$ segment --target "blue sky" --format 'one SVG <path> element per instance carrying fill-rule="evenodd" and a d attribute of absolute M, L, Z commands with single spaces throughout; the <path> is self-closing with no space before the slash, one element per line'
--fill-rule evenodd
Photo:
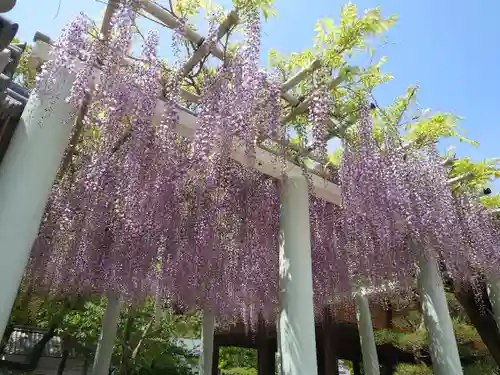
<path fill-rule="evenodd" d="M 466 129 L 470 138 L 480 142 L 479 148 L 456 143 L 459 156 L 470 156 L 476 160 L 492 157 L 500 157 L 500 123 L 497 111 L 500 107 L 500 58 L 498 18 L 500 11 L 500 2 L 493 0 L 472 1 L 468 0 L 415 0 L 411 1 L 381 0 L 354 0 L 360 10 L 380 6 L 384 15 L 399 14 L 399 22 L 388 34 L 389 42 L 379 54 L 388 56 L 388 60 L 383 69 L 393 74 L 396 78 L 377 92 L 377 99 L 382 104 L 389 104 L 394 97 L 401 95 L 409 84 L 418 83 L 421 87 L 418 99 L 420 106 L 453 113 L 463 117 L 462 128 Z M 263 51 L 267 52 L 271 48 L 276 48 L 281 52 L 300 51 L 312 45 L 315 20 L 326 17 L 338 20 L 341 7 L 345 2 L 333 0 L 275 0 L 275 8 L 279 17 L 270 20 L 264 27 L 263 40 Z M 105 5 L 91 0 L 43 0 L 43 7 L 38 0 L 18 0 L 18 4 L 7 16 L 20 24 L 19 38 L 25 41 L 31 41 L 35 32 L 40 31 L 55 38 L 63 27 L 81 11 L 87 12 L 94 20 L 102 16 Z M 165 39 L 161 53 L 169 55 L 170 33 L 161 32 Z M 161 28 L 147 21 L 142 23 L 144 28 Z M 500 183 L 496 182 L 495 191 L 500 191 Z M 224 0 L 217 3 L 229 4 L 231 0 Z"/>

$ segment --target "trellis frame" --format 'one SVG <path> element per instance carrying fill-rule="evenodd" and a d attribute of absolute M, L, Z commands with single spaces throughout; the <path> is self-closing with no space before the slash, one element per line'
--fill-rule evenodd
<path fill-rule="evenodd" d="M 166 27 L 173 30 L 181 30 L 184 37 L 198 46 L 197 50 L 185 64 L 182 69 L 184 78 L 206 55 L 210 54 L 223 62 L 227 58 L 224 53 L 217 45 L 210 52 L 203 43 L 206 39 L 186 25 L 184 25 L 169 12 L 151 0 L 141 0 L 141 6 L 144 11 L 154 17 Z M 280 119 L 280 124 L 285 125 L 301 114 L 307 113 L 311 104 L 314 92 L 307 97 L 299 99 L 288 92 L 322 66 L 321 58 L 317 57 L 310 65 L 302 69 L 282 84 L 281 89 L 281 98 L 289 104 L 291 109 L 290 113 Z M 274 153 L 271 149 L 265 146 L 263 142 L 270 141 L 285 147 L 324 166 L 329 162 L 316 154 L 316 150 L 291 143 L 285 138 L 258 138 L 258 146 L 263 154 L 257 160 L 267 165 L 269 157 L 268 153 Z M 313 176 L 314 185 L 318 192 L 317 196 L 329 202 L 341 206 L 341 201 L 336 194 L 340 194 L 338 185 L 328 181 L 323 174 L 311 168 L 310 173 L 318 176 Z M 216 41 L 218 42 L 239 20 L 237 10 L 233 10 L 226 15 L 224 21 L 220 24 Z M 198 103 L 200 98 L 195 94 L 181 88 L 181 96 L 189 103 Z M 281 178 L 282 171 L 277 172 L 275 168 L 261 168 L 254 166 L 257 170 L 272 177 Z M 330 78 L 326 84 L 328 88 L 333 89 L 342 83 L 343 78 L 339 75 Z M 448 180 L 449 185 L 474 177 L 473 173 L 467 173 Z M 328 119 L 328 125 L 332 128 L 337 128 L 338 132 L 346 127 L 333 119 Z M 246 164 L 237 151 L 234 159 L 242 164 Z M 287 165 L 287 172 L 298 173 L 298 169 Z M 325 188 L 333 189 L 331 195 L 324 192 Z M 185 136 L 191 137 L 195 136 L 188 131 Z M 321 178 L 325 186 L 319 187 Z M 196 129 L 196 128 L 188 124 L 188 128 Z M 297 166 L 294 162 L 288 161 L 288 163 Z M 236 149 L 241 148 L 238 144 L 235 144 Z"/>
<path fill-rule="evenodd" d="M 278 162 L 275 151 L 265 145 L 266 142 L 272 142 L 297 152 L 302 156 L 307 157 L 323 166 L 327 164 L 327 160 L 315 155 L 315 150 L 291 143 L 286 138 L 259 138 L 254 162 L 250 162 L 246 156 L 243 143 L 239 141 L 234 141 L 233 146 L 232 158 L 241 164 L 254 168 L 260 172 L 278 179 L 283 178 L 283 172 L 288 175 L 302 174 L 304 166 L 300 166 L 287 159 L 285 171 Z M 180 22 L 166 10 L 150 0 L 141 0 L 142 9 L 154 17 L 167 28 L 178 30 L 182 27 L 184 37 L 198 46 L 195 52 L 181 68 L 183 78 L 187 76 L 198 63 L 209 54 L 224 62 L 224 52 L 217 45 L 210 51 L 204 42 L 206 39 L 187 26 L 182 26 Z M 292 121 L 295 117 L 308 111 L 313 94 L 300 100 L 288 92 L 315 71 L 321 67 L 321 61 L 318 57 L 307 67 L 302 69 L 281 85 L 281 98 L 291 105 L 291 110 L 289 114 L 283 117 L 280 121 L 282 125 Z M 308 168 L 314 188 L 314 192 L 316 196 L 336 205 L 341 205 L 340 187 L 336 184 L 328 181 L 324 173 Z M 195 114 L 186 108 L 179 106 L 179 123 L 176 129 L 180 135 L 190 138 L 194 138 L 197 127 L 197 119 Z M 51 48 L 50 41 L 36 40 L 31 57 L 32 65 L 36 66 L 48 60 Z M 219 41 L 239 20 L 238 13 L 234 10 L 227 14 L 224 20 L 219 27 L 216 40 Z M 200 97 L 196 94 L 181 88 L 181 97 L 189 103 L 199 103 Z M 159 99 L 154 121 L 159 124 L 164 103 Z M 327 87 L 334 88 L 342 82 L 342 77 L 338 76 L 330 79 L 327 83 Z M 472 173 L 450 179 L 449 185 L 473 177 Z M 343 126 L 329 119 L 330 126 L 336 126 L 339 130 Z"/>
<path fill-rule="evenodd" d="M 288 147 L 292 150 L 306 155 L 317 162 L 327 163 L 311 155 L 311 151 L 282 139 L 261 139 L 255 150 L 255 161 L 248 160 L 243 142 L 239 140 L 234 140 L 232 149 L 231 158 L 243 165 L 252 167 L 262 173 L 281 180 L 284 174 L 288 176 L 297 176 L 304 174 L 303 168 L 287 159 L 284 169 L 274 152 L 262 143 L 268 140 Z M 310 104 L 309 98 L 300 101 L 287 92 L 320 66 L 319 60 L 315 60 L 310 66 L 300 71 L 283 84 L 281 97 L 297 109 L 296 114 L 306 112 Z M 185 64 L 182 69 L 183 75 L 187 75 L 191 69 L 209 53 L 221 60 L 225 59 L 223 53 L 218 46 L 209 52 L 203 43 L 205 39 L 188 27 L 184 27 L 183 33 L 186 38 L 199 46 L 193 55 Z M 329 181 L 313 169 L 309 169 L 314 194 L 318 197 L 336 205 L 341 205 L 341 191 L 338 185 Z M 197 128 L 197 116 L 191 111 L 183 107 L 178 107 L 179 122 L 175 130 L 179 135 L 190 138 L 194 138 Z M 163 23 L 167 27 L 173 29 L 179 29 L 181 22 L 150 0 L 141 0 L 142 8 Z M 50 41 L 36 40 L 30 58 L 31 66 L 38 66 L 49 59 L 52 47 Z M 220 39 L 238 19 L 237 12 L 231 11 L 219 27 L 218 39 Z M 159 124 L 162 115 L 165 102 L 159 98 L 153 119 L 154 124 Z M 186 102 L 195 103 L 199 102 L 199 96 L 183 89 L 180 94 Z M 332 86 L 339 83 L 341 79 L 337 78 L 331 81 Z"/>
<path fill-rule="evenodd" d="M 282 125 L 289 122 L 299 115 L 307 112 L 311 103 L 313 94 L 301 100 L 300 100 L 288 92 L 315 71 L 321 67 L 322 63 L 320 58 L 316 58 L 309 66 L 302 69 L 281 85 L 281 98 L 291 105 L 291 112 L 279 120 Z M 178 30 L 183 29 L 182 33 L 185 38 L 199 47 L 189 61 L 184 65 L 183 70 L 184 77 L 196 64 L 188 63 L 193 60 L 200 61 L 203 57 L 196 59 L 193 56 L 198 55 L 198 51 L 203 50 L 202 43 L 206 39 L 186 26 L 182 26 L 180 22 L 169 12 L 151 0 L 141 0 L 142 9 L 162 23 L 168 28 Z M 271 141 L 286 147 L 322 165 L 326 165 L 328 161 L 323 158 L 315 155 L 315 150 L 294 144 L 285 139 L 277 138 L 269 139 L 259 138 L 259 146 L 263 149 L 271 153 L 273 152 L 262 143 L 266 141 Z M 236 9 L 229 13 L 221 24 L 219 28 L 218 40 L 222 37 L 221 32 L 225 33 L 232 26 L 232 22 L 237 23 L 238 19 Z M 182 97 L 187 101 L 193 103 L 198 103 L 199 99 L 198 95 L 192 93 L 186 90 L 181 90 Z M 338 76 L 330 79 L 327 83 L 327 87 L 332 88 L 336 87 L 343 81 L 342 77 Z M 210 53 L 223 62 L 226 57 L 217 45 Z M 333 128 L 334 127 L 339 130 L 343 127 L 332 119 L 328 119 L 328 125 Z M 319 174 L 314 170 L 309 171 L 314 174 Z M 339 204 L 340 202 L 332 202 L 331 203 Z"/>
<path fill-rule="evenodd" d="M 295 303 L 288 312 L 293 315 L 297 314 L 301 322 L 310 323 L 310 316 L 314 320 L 312 309 L 309 313 L 308 299 L 312 299 L 312 285 L 302 286 L 297 287 L 297 281 L 309 284 L 311 280 L 310 266 L 309 216 L 307 206 L 308 192 L 304 180 L 302 168 L 287 160 L 285 171 L 273 154 L 260 145 L 256 150 L 255 161 L 248 161 L 243 143 L 234 139 L 231 157 L 240 163 L 254 168 L 265 174 L 280 179 L 284 176 L 283 172 L 297 184 L 302 186 L 293 186 L 285 183 L 285 190 L 289 189 L 289 198 L 282 201 L 282 206 L 288 207 L 289 213 L 283 216 L 286 231 L 293 241 L 285 241 L 288 260 L 294 258 L 292 262 L 295 266 L 292 289 L 285 298 L 290 304 L 290 293 L 298 292 L 297 299 L 305 297 L 304 305 Z M 286 92 L 321 65 L 315 61 L 311 66 L 298 73 L 282 86 L 282 98 L 286 100 L 292 105 L 293 109 L 288 120 L 292 118 L 292 113 L 298 114 L 307 110 L 310 102 L 307 98 L 301 102 Z M 334 184 L 319 176 L 312 174 L 313 194 L 331 203 L 341 205 L 340 187 Z M 300 353 L 304 354 L 305 359 L 308 363 L 305 367 L 301 366 L 296 354 L 293 361 L 292 374 L 304 373 L 303 369 L 312 370 L 307 373 L 314 373 L 315 359 L 309 347 L 311 342 L 310 331 L 305 336 L 296 337 L 296 343 L 301 343 Z M 192 138 L 197 128 L 197 117 L 191 112 L 183 108 L 179 108 L 179 123 L 176 130 L 181 135 Z M 167 25 L 170 21 L 173 29 L 179 27 L 178 21 L 159 6 L 148 0 L 142 0 L 143 9 Z M 33 51 L 33 59 L 47 60 L 49 56 L 50 46 L 45 42 L 37 41 Z M 186 65 L 184 72 L 189 72 L 196 64 L 196 59 L 202 59 L 207 50 L 197 50 Z M 159 98 L 153 121 L 159 123 L 163 111 L 164 102 Z M 184 33 L 186 37 L 196 39 L 200 49 L 202 37 L 190 29 L 185 28 Z M 310 150 L 295 149 L 290 145 L 284 144 L 288 147 L 311 157 Z M 192 93 L 182 92 L 184 99 L 189 95 L 194 103 L 198 100 Z M 225 21 L 219 29 L 219 35 L 224 33 L 227 25 L 231 26 L 229 20 L 224 27 Z M 450 338 L 442 339 L 435 335 L 439 342 L 451 343 Z M 441 287 L 436 298 L 445 300 Z M 439 305 L 439 312 L 440 318 L 447 315 Z M 297 238 L 296 228 L 301 228 L 300 234 Z M 309 274 L 300 272 L 309 268 Z M 439 278 L 438 272 L 433 272 L 434 277 Z M 432 289 L 433 285 L 426 285 L 426 289 Z M 300 331 L 297 326 L 293 325 L 296 332 Z M 445 363 L 442 368 L 450 368 Z M 301 341 L 305 337 L 306 344 Z M 280 283 L 282 278 L 280 268 Z M 314 332 L 314 322 L 311 330 Z M 307 307 L 304 313 L 303 306 Z M 156 13 L 151 12 L 152 8 Z M 230 16 L 226 20 L 234 17 Z"/>

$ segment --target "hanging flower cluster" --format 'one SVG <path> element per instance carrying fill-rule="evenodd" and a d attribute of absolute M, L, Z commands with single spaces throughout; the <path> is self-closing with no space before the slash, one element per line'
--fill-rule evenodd
<path fill-rule="evenodd" d="M 457 282 L 471 282 L 481 272 L 491 273 L 498 265 L 499 250 L 498 233 L 487 216 L 480 212 L 480 206 L 465 197 L 454 198 L 447 182 L 443 161 L 434 148 L 418 149 L 399 147 L 379 148 L 373 134 L 372 119 L 367 105 L 361 108 L 358 137 L 345 147 L 341 171 L 343 229 L 346 236 L 346 251 L 349 262 L 349 272 L 357 286 L 383 285 L 389 282 L 405 290 L 414 286 L 413 278 L 416 264 L 430 257 L 438 258 L 444 264 L 447 275 Z"/>
<path fill-rule="evenodd" d="M 206 83 L 200 107 L 199 128 L 193 143 L 175 133 L 181 73 L 175 72 L 163 77 L 156 49 L 159 41 L 157 33 L 149 33 L 144 42 L 142 53 L 137 62 L 123 64 L 123 59 L 129 49 L 134 2 L 125 2 L 113 17 L 111 34 L 107 40 L 90 40 L 83 30 L 62 35 L 70 46 L 72 37 L 87 41 L 80 44 L 82 51 L 67 50 L 68 61 L 80 64 L 69 101 L 78 106 L 86 93 L 92 97 L 83 131 L 93 134 L 92 142 L 84 143 L 74 172 L 55 185 L 38 238 L 33 249 L 30 264 L 32 284 L 61 293 L 101 293 L 112 288 L 133 301 L 152 294 L 160 298 L 169 298 L 188 307 L 209 306 L 223 316 L 230 317 L 237 312 L 254 321 L 259 313 L 272 314 L 277 302 L 279 194 L 276 182 L 247 167 L 240 166 L 229 158 L 234 142 L 240 142 L 246 150 L 251 166 L 257 134 L 276 132 L 279 115 L 279 86 L 258 70 L 259 17 L 249 17 L 248 47 L 219 69 L 214 77 Z M 163 113 L 158 120 L 155 115 L 158 99 L 163 94 Z M 53 64 L 51 69 L 68 69 L 67 65 Z M 97 58 L 99 51 L 108 51 L 101 60 Z M 271 280 L 262 278 L 262 274 L 274 275 Z"/>
<path fill-rule="evenodd" d="M 404 288 L 412 282 L 412 275 L 414 268 L 414 260 L 405 249 L 405 231 L 398 222 L 408 217 L 407 213 L 402 213 L 398 206 L 401 202 L 399 189 L 405 191 L 406 185 L 398 185 L 398 181 L 393 178 L 401 178 L 400 172 L 405 166 L 397 155 L 383 155 L 378 151 L 373 134 L 372 123 L 368 105 L 360 109 L 360 121 L 358 127 L 358 137 L 350 144 L 345 144 L 340 174 L 343 208 L 342 212 L 343 228 L 345 235 L 345 248 L 349 272 L 356 286 L 381 286 L 391 281 Z"/>
<path fill-rule="evenodd" d="M 496 280 L 498 277 L 498 268 L 500 265 L 500 232 L 494 218 L 478 203 L 468 196 L 461 196 L 456 199 L 457 212 L 464 245 L 464 257 L 467 262 L 467 267 L 463 279 L 475 281 L 478 277 L 480 281 L 484 276 L 491 280 Z"/>
<path fill-rule="evenodd" d="M 56 58 L 47 66 L 39 81 L 39 89 L 51 90 L 59 72 L 69 70 L 77 75 L 68 101 L 78 106 L 87 94 L 92 98 L 85 124 L 85 132 L 93 135 L 91 141 L 84 141 L 73 172 L 55 184 L 38 237 L 32 251 L 28 276 L 32 285 L 58 293 L 102 293 L 113 289 L 132 301 L 153 295 L 158 300 L 168 298 L 188 308 L 210 307 L 222 320 L 238 315 L 255 324 L 260 314 L 271 321 L 278 305 L 279 182 L 254 170 L 256 140 L 261 136 L 275 138 L 280 135 L 280 80 L 259 70 L 260 44 L 260 26 L 258 14 L 248 14 L 246 46 L 221 66 L 205 83 L 199 105 L 198 128 L 193 141 L 176 134 L 181 73 L 174 70 L 165 75 L 156 52 L 159 41 L 158 33 L 147 33 L 139 59 L 123 64 L 131 44 L 134 0 L 123 3 L 114 16 L 110 36 L 103 40 L 88 38 L 86 18 L 80 18 L 69 26 L 56 44 Z M 361 107 L 357 138 L 345 146 L 340 176 L 343 204 L 341 208 L 311 196 L 310 205 L 314 298 L 316 311 L 321 314 L 325 305 L 350 298 L 353 290 L 360 286 L 384 287 L 391 284 L 393 294 L 413 287 L 415 266 L 421 258 L 429 255 L 442 257 L 454 278 L 465 278 L 469 269 L 493 271 L 487 267 L 489 254 L 498 253 L 492 244 L 496 233 L 480 213 L 462 201 L 458 205 L 448 188 L 442 164 L 434 150 L 378 149 L 374 138 L 369 107 Z M 315 143 L 324 153 L 329 103 L 324 90 L 318 90 L 310 112 Z M 242 166 L 230 158 L 235 146 L 245 149 L 247 160 Z M 217 29 L 213 25 L 207 43 L 213 48 Z M 160 96 L 163 109 L 158 117 Z M 488 228 L 489 237 L 484 237 L 484 228 Z"/>

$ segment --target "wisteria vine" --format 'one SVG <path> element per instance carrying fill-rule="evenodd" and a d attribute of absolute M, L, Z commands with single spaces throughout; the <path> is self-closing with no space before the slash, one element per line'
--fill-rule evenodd
<path fill-rule="evenodd" d="M 254 324 L 260 315 L 271 321 L 278 305 L 279 182 L 253 169 L 257 139 L 263 136 L 275 139 L 281 134 L 280 82 L 276 77 L 260 70 L 260 20 L 257 12 L 246 16 L 246 45 L 205 81 L 199 105 L 198 128 L 193 141 L 178 135 L 176 131 L 182 74 L 178 67 L 165 72 L 157 55 L 158 33 L 150 32 L 145 39 L 140 58 L 123 63 L 131 44 L 135 1 L 123 2 L 113 17 L 111 35 L 104 40 L 88 38 L 90 23 L 83 15 L 69 25 L 55 44 L 54 55 L 39 77 L 36 90 L 55 91 L 60 71 L 69 71 L 77 75 L 68 101 L 78 107 L 86 95 L 92 97 L 83 132 L 92 134 L 91 140 L 85 138 L 73 170 L 55 184 L 38 237 L 32 249 L 28 278 L 37 288 L 57 293 L 104 293 L 112 289 L 134 302 L 148 296 L 171 300 L 188 308 L 211 308 L 223 320 L 237 315 Z M 338 207 L 311 196 L 310 204 L 314 297 L 317 312 L 322 313 L 324 305 L 351 300 L 352 291 L 361 286 L 371 287 L 375 294 L 401 293 L 414 287 L 415 266 L 423 257 L 434 256 L 444 260 L 449 274 L 457 281 L 471 280 L 480 273 L 492 274 L 499 264 L 498 231 L 471 199 L 453 197 L 447 183 L 443 164 L 436 151 L 393 147 L 381 149 L 374 138 L 369 105 L 360 108 L 356 137 L 345 143 L 340 176 L 343 205 Z M 326 89 L 320 87 L 315 92 L 309 114 L 315 146 L 325 153 L 330 98 Z M 245 148 L 248 163 L 241 165 L 230 159 L 235 141 Z M 206 43 L 213 49 L 217 29 L 213 25 Z M 158 98 L 164 108 L 158 117 Z"/>

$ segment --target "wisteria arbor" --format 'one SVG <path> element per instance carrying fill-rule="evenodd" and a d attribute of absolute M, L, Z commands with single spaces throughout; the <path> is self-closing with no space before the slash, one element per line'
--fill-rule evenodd
<path fill-rule="evenodd" d="M 451 278 L 458 283 L 473 280 L 480 272 L 492 277 L 498 265 L 497 231 L 472 202 L 465 198 L 456 200 L 449 188 L 444 163 L 433 147 L 424 148 L 401 143 L 386 130 L 381 143 L 375 131 L 366 92 L 383 79 L 371 70 L 346 66 L 341 57 L 346 50 L 363 45 L 362 37 L 380 34 L 394 19 L 383 19 L 377 9 L 358 19 L 353 5 L 345 6 L 343 16 L 356 37 L 340 42 L 340 49 L 318 48 L 306 68 L 286 77 L 286 67 L 276 54 L 276 69 L 268 73 L 260 70 L 260 17 L 256 7 L 243 3 L 225 17 L 215 14 L 205 39 L 189 28 L 176 13 L 149 1 L 123 1 L 111 17 L 109 32 L 98 38 L 90 32 L 92 25 L 84 15 L 70 24 L 52 46 L 39 42 L 37 53 L 45 61 L 41 48 L 52 49 L 51 59 L 45 64 L 19 130 L 0 170 L 0 188 L 5 199 L 0 215 L 0 239 L 9 256 L 0 269 L 1 284 L 15 286 L 0 292 L 0 326 L 3 330 L 30 252 L 27 278 L 37 289 L 54 293 L 108 293 L 111 301 L 94 372 L 106 371 L 114 339 L 113 324 L 119 311 L 119 298 L 134 301 L 152 295 L 205 311 L 204 342 L 206 350 L 211 346 L 214 316 L 224 323 L 240 315 L 252 326 L 261 316 L 271 323 L 278 319 L 281 361 L 283 374 L 317 374 L 313 320 L 330 304 L 356 299 L 365 373 L 379 373 L 367 296 L 411 293 L 416 278 L 429 334 L 434 367 L 436 374 L 460 374 L 461 368 L 437 262 L 443 261 Z M 194 44 L 195 52 L 175 65 L 164 66 L 157 55 L 158 34 L 151 32 L 145 37 L 140 57 L 130 56 L 132 29 L 140 8 Z M 340 170 L 327 166 L 327 141 L 333 136 L 343 137 L 344 153 Z M 203 72 L 203 79 L 186 87 L 185 80 L 211 54 L 223 62 Z M 218 44 L 238 24 L 243 28 L 245 43 L 237 48 Z M 292 88 L 313 77 L 308 98 L 294 98 Z M 289 123 L 299 134 L 299 143 L 288 137 Z M 71 126 L 81 107 L 86 119 Z M 211 367 L 209 354 L 203 366 L 206 374 Z M 59 179 L 53 183 L 66 150 Z M 335 33 L 328 24 L 320 33 Z M 339 105 L 348 99 L 352 107 Z"/>

